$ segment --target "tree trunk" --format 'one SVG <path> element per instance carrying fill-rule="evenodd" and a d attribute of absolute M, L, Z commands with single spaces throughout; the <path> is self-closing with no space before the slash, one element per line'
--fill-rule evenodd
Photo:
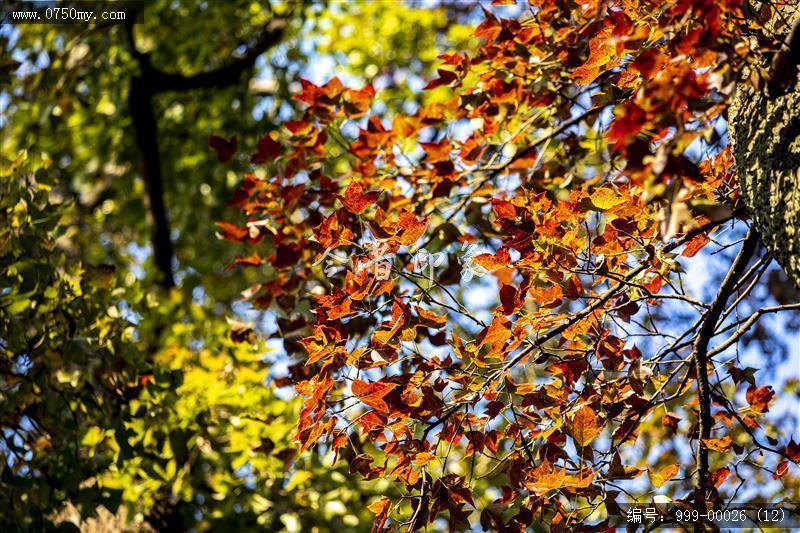
<path fill-rule="evenodd" d="M 756 228 L 762 237 L 762 241 L 783 268 L 796 287 L 800 288 L 800 88 L 797 65 L 792 64 L 790 69 L 775 73 L 776 76 L 789 76 L 783 81 L 785 88 L 780 93 L 770 94 L 765 90 L 757 90 L 748 83 L 741 83 L 729 113 L 730 141 L 736 165 L 743 197 Z M 784 5 L 778 9 L 783 20 L 796 21 L 800 16 L 797 7 Z M 774 28 L 776 35 L 789 36 L 790 25 Z"/>

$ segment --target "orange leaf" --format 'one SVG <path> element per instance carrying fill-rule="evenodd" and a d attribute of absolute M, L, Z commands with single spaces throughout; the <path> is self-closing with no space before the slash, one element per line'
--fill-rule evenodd
<path fill-rule="evenodd" d="M 371 407 L 380 413 L 389 414 L 389 408 L 383 398 L 393 390 L 397 385 L 393 383 L 377 382 L 370 383 L 356 379 L 352 384 L 352 393 L 359 398 L 362 402 Z"/>
<path fill-rule="evenodd" d="M 327 218 L 322 221 L 318 226 L 314 228 L 314 236 L 323 248 L 327 249 L 331 249 L 341 245 L 349 243 L 353 236 L 352 231 L 348 228 L 340 226 L 336 211 Z"/>
<path fill-rule="evenodd" d="M 400 215 L 398 222 L 401 229 L 397 235 L 397 239 L 399 243 L 405 246 L 411 246 L 424 234 L 430 218 L 418 219 L 411 211 L 403 210 Z"/>
<path fill-rule="evenodd" d="M 416 311 L 419 316 L 419 321 L 421 325 L 428 327 L 439 328 L 443 328 L 447 321 L 447 317 L 435 313 L 426 309 L 417 306 Z"/>
<path fill-rule="evenodd" d="M 235 259 L 233 263 L 226 269 L 231 269 L 234 265 L 256 266 L 260 266 L 263 262 L 262 258 L 257 253 L 253 253 L 252 255 L 244 257 L 240 256 Z"/>
<path fill-rule="evenodd" d="M 709 449 L 721 452 L 725 452 L 729 450 L 732 444 L 732 440 L 730 436 L 726 436 L 719 439 L 708 438 L 706 439 L 702 439 L 704 446 Z"/>
<path fill-rule="evenodd" d="M 451 146 L 449 140 L 447 138 L 437 143 L 420 143 L 427 156 L 424 162 L 431 164 L 450 160 L 450 154 Z"/>
<path fill-rule="evenodd" d="M 509 252 L 507 248 L 500 248 L 496 254 L 489 254 L 489 253 L 477 255 L 472 259 L 475 263 L 489 271 L 494 270 L 508 266 L 511 260 Z"/>
<path fill-rule="evenodd" d="M 590 406 L 585 406 L 578 410 L 571 421 L 571 434 L 577 446 L 584 447 L 590 444 L 600 433 L 603 429 L 599 425 L 595 411 Z"/>
<path fill-rule="evenodd" d="M 542 494 L 561 488 L 563 486 L 565 477 L 565 469 L 559 470 L 553 467 L 545 460 L 540 467 L 535 468 L 531 471 L 532 477 L 532 481 L 526 483 L 527 488 L 535 493 Z"/>
<path fill-rule="evenodd" d="M 476 341 L 479 347 L 490 343 L 496 351 L 503 344 L 511 337 L 510 321 L 505 317 L 497 314 L 493 319 L 492 323 L 477 336 Z"/>
<path fill-rule="evenodd" d="M 420 467 L 424 466 L 430 462 L 436 459 L 436 456 L 428 452 L 422 452 L 415 455 L 413 462 L 414 465 Z"/>
<path fill-rule="evenodd" d="M 642 469 L 622 464 L 619 454 L 615 452 L 613 456 L 607 472 L 608 479 L 614 480 L 619 479 L 634 479 L 638 477 L 643 473 Z"/>
<path fill-rule="evenodd" d="M 675 415 L 671 414 L 666 414 L 662 416 L 662 425 L 671 429 L 677 432 L 679 421 L 680 423 L 681 418 Z"/>
<path fill-rule="evenodd" d="M 220 231 L 218 234 L 220 238 L 231 241 L 243 241 L 247 239 L 249 235 L 249 230 L 246 228 L 240 228 L 233 224 L 225 222 L 217 222 L 216 224 Z"/>
<path fill-rule="evenodd" d="M 621 61 L 622 57 L 617 50 L 622 47 L 615 40 L 613 34 L 613 28 L 607 27 L 597 34 L 590 42 L 590 53 L 589 57 L 585 63 L 576 69 L 573 75 L 578 85 L 587 85 L 595 80 L 602 72 L 610 70 L 618 66 Z"/>
<path fill-rule="evenodd" d="M 358 214 L 362 212 L 370 205 L 375 203 L 380 194 L 380 191 L 375 191 L 364 193 L 361 185 L 353 181 L 347 188 L 343 197 L 342 198 L 342 202 L 346 209 L 354 214 Z"/>
<path fill-rule="evenodd" d="M 385 496 L 379 500 L 367 506 L 367 508 L 375 514 L 372 531 L 379 531 L 383 530 L 388 519 L 389 513 L 391 506 L 391 501 Z"/>
<path fill-rule="evenodd" d="M 689 258 L 693 257 L 711 240 L 705 233 L 701 233 L 688 241 L 681 255 Z"/>
<path fill-rule="evenodd" d="M 561 304 L 563 293 L 562 288 L 558 285 L 554 285 L 549 287 L 536 287 L 530 290 L 530 296 L 539 304 L 543 307 L 550 308 Z"/>
<path fill-rule="evenodd" d="M 375 95 L 375 89 L 370 83 L 360 90 L 348 89 L 344 94 L 344 108 L 346 113 L 349 118 L 358 118 L 366 114 L 369 110 Z"/>

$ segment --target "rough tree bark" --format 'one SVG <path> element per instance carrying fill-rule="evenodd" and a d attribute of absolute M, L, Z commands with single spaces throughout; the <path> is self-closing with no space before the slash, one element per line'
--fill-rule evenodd
<path fill-rule="evenodd" d="M 740 84 L 729 115 L 730 142 L 736 164 L 743 196 L 755 226 L 761 235 L 763 243 L 783 268 L 794 285 L 800 288 L 800 112 L 800 82 L 798 78 L 798 66 L 800 55 L 800 7 L 783 4 L 778 7 L 780 22 L 771 29 L 785 42 L 784 51 L 773 61 L 772 74 L 776 79 L 767 85 L 772 90 L 756 89 L 749 83 Z"/>

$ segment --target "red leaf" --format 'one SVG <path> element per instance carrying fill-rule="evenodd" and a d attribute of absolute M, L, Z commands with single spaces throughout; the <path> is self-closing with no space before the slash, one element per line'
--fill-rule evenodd
<path fill-rule="evenodd" d="M 797 464 L 800 464 L 800 446 L 792 439 L 787 446 L 786 450 L 786 454 L 791 458 L 791 460 Z"/>
<path fill-rule="evenodd" d="M 512 219 L 516 218 L 516 210 L 513 204 L 507 201 L 494 198 L 496 199 L 492 199 L 492 208 L 498 218 Z"/>
<path fill-rule="evenodd" d="M 565 294 L 569 299 L 574 300 L 578 299 L 583 293 L 583 288 L 581 283 L 577 276 L 571 275 L 566 282 L 566 289 Z"/>
<path fill-rule="evenodd" d="M 625 145 L 641 132 L 645 125 L 647 117 L 643 109 L 629 100 L 615 112 L 615 118 L 608 130 L 607 135 L 608 139 L 618 145 Z"/>
<path fill-rule="evenodd" d="M 251 156 L 250 163 L 259 164 L 263 164 L 269 160 L 273 160 L 281 154 L 281 145 L 272 138 L 268 132 L 261 139 L 258 144 L 257 152 Z"/>
<path fill-rule="evenodd" d="M 729 467 L 725 467 L 720 469 L 709 475 L 709 481 L 718 489 L 729 477 L 731 472 Z"/>
<path fill-rule="evenodd" d="M 517 290 L 513 286 L 503 284 L 500 290 L 500 298 L 502 305 L 504 314 L 509 315 L 516 313 L 516 298 Z"/>
<path fill-rule="evenodd" d="M 453 82 L 457 80 L 457 75 L 453 72 L 442 69 L 438 69 L 439 78 L 434 79 L 429 82 L 422 90 L 428 90 L 433 89 L 437 87 L 445 85 L 449 85 Z"/>
<path fill-rule="evenodd" d="M 783 460 L 777 465 L 776 470 L 772 477 L 776 480 L 784 476 L 788 469 L 789 461 Z"/>
<path fill-rule="evenodd" d="M 652 280 L 643 284 L 643 286 L 647 289 L 650 294 L 658 294 L 661 290 L 663 286 L 663 278 L 660 273 L 656 273 Z"/>
<path fill-rule="evenodd" d="M 775 393 L 770 386 L 768 386 L 757 388 L 751 385 L 747 390 L 746 395 L 746 399 L 753 411 L 757 413 L 766 413 L 769 409 L 769 403 L 773 398 Z"/>
<path fill-rule="evenodd" d="M 646 78 L 650 78 L 655 72 L 661 68 L 665 61 L 662 53 L 656 49 L 647 49 L 637 57 L 631 66 L 634 69 L 638 71 Z"/>
<path fill-rule="evenodd" d="M 219 162 L 225 163 L 231 160 L 236 151 L 237 145 L 237 138 L 235 134 L 229 141 L 217 136 L 212 135 L 208 137 L 208 144 L 212 149 L 216 151 Z"/>
<path fill-rule="evenodd" d="M 588 368 L 588 363 L 585 359 L 581 357 L 554 364 L 546 368 L 546 371 L 555 375 L 560 375 L 568 386 L 571 386 L 579 380 L 583 374 Z"/>

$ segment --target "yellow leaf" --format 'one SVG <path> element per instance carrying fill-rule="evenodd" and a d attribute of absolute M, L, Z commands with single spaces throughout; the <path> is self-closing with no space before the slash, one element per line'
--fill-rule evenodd
<path fill-rule="evenodd" d="M 286 489 L 287 491 L 291 491 L 299 486 L 303 484 L 307 481 L 312 478 L 312 473 L 308 471 L 304 470 L 298 470 L 292 475 L 287 484 Z"/>
<path fill-rule="evenodd" d="M 659 488 L 676 477 L 680 471 L 680 465 L 674 464 L 665 467 L 660 471 L 658 473 L 648 468 L 648 475 L 652 484 L 655 488 Z"/>
<path fill-rule="evenodd" d="M 419 467 L 424 466 L 435 459 L 436 456 L 428 452 L 422 452 L 417 454 L 414 458 L 413 463 L 414 465 Z"/>
<path fill-rule="evenodd" d="M 590 197 L 591 203 L 599 210 L 604 211 L 612 208 L 624 202 L 625 198 L 620 194 L 609 187 L 602 187 L 593 192 Z"/>
<path fill-rule="evenodd" d="M 368 505 L 367 508 L 374 513 L 378 514 L 384 511 L 386 507 L 390 504 L 390 500 L 386 497 L 382 497 L 381 499 Z"/>

